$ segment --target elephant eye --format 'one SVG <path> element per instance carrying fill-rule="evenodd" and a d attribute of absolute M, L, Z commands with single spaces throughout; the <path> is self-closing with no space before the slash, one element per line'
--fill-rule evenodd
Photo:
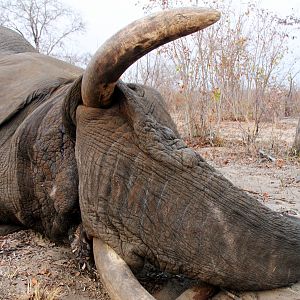
<path fill-rule="evenodd" d="M 145 93 L 144 89 L 138 85 L 130 83 L 128 83 L 127 86 L 132 90 L 140 97 L 144 97 Z"/>

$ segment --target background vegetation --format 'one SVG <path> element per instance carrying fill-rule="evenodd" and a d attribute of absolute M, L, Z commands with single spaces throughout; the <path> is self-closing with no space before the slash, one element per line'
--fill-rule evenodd
<path fill-rule="evenodd" d="M 169 44 L 143 58 L 132 67 L 125 76 L 128 81 L 137 81 L 154 86 L 163 94 L 175 118 L 182 123 L 182 135 L 192 137 L 199 137 L 211 142 L 218 141 L 220 122 L 227 120 L 239 122 L 245 143 L 253 143 L 258 136 L 263 121 L 276 123 L 280 118 L 289 117 L 298 117 L 300 113 L 300 96 L 298 87 L 294 79 L 299 71 L 295 68 L 297 60 L 289 48 L 289 43 L 295 39 L 298 29 L 299 19 L 292 15 L 283 19 L 271 12 L 260 8 L 256 1 L 251 1 L 241 6 L 229 0 L 212 1 L 148 0 L 143 5 L 146 14 L 158 9 L 164 9 L 185 5 L 212 7 L 222 12 L 222 18 L 214 25 L 202 31 Z"/>
<path fill-rule="evenodd" d="M 159 10 L 182 6 L 201 6 L 214 8 L 222 12 L 222 18 L 214 25 L 202 31 L 168 44 L 147 55 L 128 70 L 123 77 L 124 81 L 137 82 L 153 86 L 161 92 L 166 100 L 171 113 L 177 122 L 184 137 L 192 138 L 197 137 L 205 144 L 219 145 L 222 141 L 220 134 L 220 125 L 222 121 L 229 120 L 237 122 L 241 131 L 243 143 L 247 145 L 255 143 L 265 122 L 277 123 L 281 118 L 300 117 L 300 97 L 299 88 L 295 79 L 300 70 L 296 68 L 299 56 L 291 51 L 290 43 L 296 40 L 296 35 L 300 33 L 299 18 L 293 15 L 278 17 L 275 13 L 260 8 L 257 1 L 251 0 L 241 5 L 239 1 L 223 0 L 144 0 L 136 2 L 146 14 Z M 0 24 L 10 27 L 24 35 L 40 52 L 58 57 L 84 67 L 89 61 L 91 54 L 81 53 L 70 53 L 67 43 L 85 30 L 85 24 L 78 13 L 58 0 L 0 0 Z M 300 122 L 294 145 L 297 151 L 300 152 Z"/>

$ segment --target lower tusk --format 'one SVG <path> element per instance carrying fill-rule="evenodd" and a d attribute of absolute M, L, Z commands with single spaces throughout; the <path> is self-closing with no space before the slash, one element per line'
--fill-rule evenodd
<path fill-rule="evenodd" d="M 144 289 L 123 259 L 110 247 L 100 239 L 94 238 L 93 241 L 93 250 L 95 262 L 99 275 L 109 294 L 111 300 L 156 300 L 146 289 Z M 196 299 L 205 300 L 209 299 L 210 293 L 209 294 L 206 286 L 205 293 L 203 293 L 204 290 L 200 288 L 194 287 L 187 290 L 177 298 L 174 300 L 191 300 Z"/>
<path fill-rule="evenodd" d="M 95 263 L 101 279 L 107 290 L 112 300 L 154 300 L 156 299 L 144 289 L 135 277 L 130 269 L 123 259 L 111 248 L 107 244 L 103 243 L 100 239 L 94 238 L 93 241 L 93 248 Z"/>
<path fill-rule="evenodd" d="M 211 298 L 215 293 L 215 288 L 211 286 L 205 286 L 207 287 L 198 288 L 196 287 L 188 289 L 184 292 L 177 298 L 174 300 L 195 300 L 193 299 L 202 300 L 206 300 L 211 299 Z"/>

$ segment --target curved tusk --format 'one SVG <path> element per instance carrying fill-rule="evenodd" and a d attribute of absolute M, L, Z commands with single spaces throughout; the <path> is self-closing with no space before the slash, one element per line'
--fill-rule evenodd
<path fill-rule="evenodd" d="M 94 238 L 93 241 L 93 250 L 95 262 L 100 277 L 108 292 L 111 299 L 114 300 L 155 300 L 155 298 L 147 291 L 141 285 L 123 259 L 110 247 L 100 239 Z M 174 300 L 192 300 L 194 299 L 205 300 L 209 299 L 212 294 L 213 288 L 206 286 L 204 289 L 195 287 L 188 289 L 177 298 Z"/>
<path fill-rule="evenodd" d="M 200 30 L 218 21 L 220 17 L 220 13 L 212 9 L 196 8 L 179 8 L 150 15 L 134 22 L 118 32 L 104 43 L 92 58 L 83 76 L 82 87 L 82 97 L 84 105 L 91 107 L 108 107 L 111 103 L 111 97 L 117 81 L 130 65 L 149 52 L 158 47 L 168 42 Z"/>
<path fill-rule="evenodd" d="M 211 286 L 209 288 L 208 286 L 206 287 L 198 288 L 196 287 L 188 289 L 184 292 L 178 297 L 174 300 L 195 300 L 193 299 L 201 300 L 205 300 L 212 299 L 210 298 L 214 295 L 215 289 L 215 288 Z"/>
<path fill-rule="evenodd" d="M 135 277 L 128 266 L 122 258 L 111 248 L 107 244 L 103 243 L 100 239 L 94 238 L 93 241 L 93 248 L 95 263 L 102 281 L 106 288 L 112 300 L 154 300 L 156 299 L 144 289 Z"/>

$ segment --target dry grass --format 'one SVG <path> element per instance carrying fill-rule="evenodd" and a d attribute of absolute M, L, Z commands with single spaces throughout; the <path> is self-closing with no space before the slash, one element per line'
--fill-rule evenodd
<path fill-rule="evenodd" d="M 60 298 L 62 291 L 60 287 L 52 287 L 42 286 L 38 283 L 36 283 L 32 280 L 28 280 L 27 290 L 26 294 L 19 297 L 19 300 L 56 300 L 60 299 Z"/>

